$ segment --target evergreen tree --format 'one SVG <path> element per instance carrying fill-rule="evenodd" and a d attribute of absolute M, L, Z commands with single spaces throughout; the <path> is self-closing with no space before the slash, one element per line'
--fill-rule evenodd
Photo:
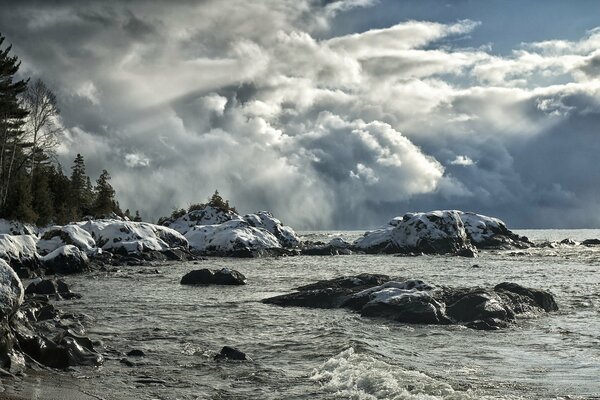
<path fill-rule="evenodd" d="M 97 181 L 96 188 L 96 193 L 97 193 L 93 209 L 94 211 L 94 216 L 101 217 L 109 214 L 115 211 L 117 204 L 115 201 L 115 192 L 109 182 L 110 176 L 106 170 L 103 170 Z"/>
<path fill-rule="evenodd" d="M 9 56 L 12 45 L 3 50 L 1 48 L 5 38 L 0 34 L 0 209 L 4 214 L 8 211 L 7 199 L 13 183 L 13 177 L 17 176 L 19 168 L 17 159 L 22 152 L 24 131 L 22 127 L 28 114 L 27 110 L 20 104 L 19 97 L 27 88 L 27 81 L 21 80 L 16 81 L 14 78 L 21 64 L 16 56 Z"/>
<path fill-rule="evenodd" d="M 29 178 L 26 174 L 20 174 L 19 176 L 15 177 L 12 189 L 6 201 L 6 217 L 10 219 L 25 222 L 34 223 L 37 219 L 37 215 L 32 207 L 32 201 L 31 186 Z"/>
<path fill-rule="evenodd" d="M 71 204 L 75 211 L 77 220 L 90 213 L 93 200 L 90 196 L 89 188 L 91 185 L 91 181 L 88 186 L 89 177 L 86 174 L 84 158 L 81 154 L 77 154 L 75 159 L 71 168 L 72 171 L 70 181 Z"/>
<path fill-rule="evenodd" d="M 69 178 L 64 173 L 61 165 L 59 164 L 55 167 L 49 168 L 50 185 L 50 189 L 53 199 L 53 206 L 54 222 L 58 224 L 64 224 L 72 221 L 77 220 L 76 209 L 69 195 L 71 188 L 71 184 Z"/>
<path fill-rule="evenodd" d="M 139 210 L 136 210 L 134 219 L 132 219 L 136 222 L 142 222 L 142 220 Z"/>
<path fill-rule="evenodd" d="M 54 211 L 52 195 L 50 188 L 50 182 L 51 172 L 49 167 L 41 168 L 38 165 L 38 173 L 34 175 L 32 191 L 32 207 L 38 218 L 36 222 L 39 226 L 45 226 L 54 220 Z"/>

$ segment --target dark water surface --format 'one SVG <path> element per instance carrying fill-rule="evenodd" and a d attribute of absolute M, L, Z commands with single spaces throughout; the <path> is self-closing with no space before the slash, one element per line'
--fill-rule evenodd
<path fill-rule="evenodd" d="M 109 399 L 481 399 L 600 398 L 600 249 L 579 246 L 511 252 L 482 252 L 478 259 L 439 256 L 405 257 L 358 255 L 351 256 L 250 259 L 212 259 L 197 263 L 175 263 L 145 267 L 124 267 L 121 272 L 66 277 L 73 291 L 83 294 L 82 299 L 57 303 L 61 310 L 88 314 L 88 334 L 95 340 L 102 340 L 106 363 L 100 368 L 78 368 L 68 372 L 27 379 L 13 385 L 13 390 L 42 400 L 45 384 L 72 387 L 98 398 Z M 461 286 L 494 285 L 505 280 L 553 291 L 561 310 L 546 316 L 521 320 L 518 327 L 496 332 L 482 332 L 454 326 L 409 325 L 363 318 L 347 310 L 317 310 L 263 305 L 260 300 L 317 280 L 364 272 L 380 273 L 425 280 L 432 283 Z M 241 287 L 192 287 L 179 285 L 180 278 L 191 268 L 234 268 L 247 275 L 248 285 Z M 600 231 L 524 231 L 535 240 L 600 237 Z M 215 362 L 212 357 L 224 345 L 236 346 L 253 358 L 252 362 Z M 128 359 L 138 364 L 131 368 L 119 362 L 130 349 L 142 349 L 147 357 Z M 143 274 L 138 271 L 158 268 L 161 274 Z M 323 232 L 310 237 L 324 237 Z"/>

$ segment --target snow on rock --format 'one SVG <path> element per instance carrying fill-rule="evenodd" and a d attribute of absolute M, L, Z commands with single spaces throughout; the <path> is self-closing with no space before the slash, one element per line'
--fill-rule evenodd
<path fill-rule="evenodd" d="M 243 218 L 247 223 L 254 227 L 264 229 L 273 234 L 279 241 L 282 247 L 291 248 L 298 247 L 300 241 L 293 229 L 289 226 L 285 226 L 269 212 L 265 211 L 260 211 L 254 214 L 246 214 Z"/>
<path fill-rule="evenodd" d="M 40 254 L 45 254 L 50 253 L 59 248 L 66 245 L 74 245 L 79 249 L 89 254 L 93 252 L 96 244 L 90 233 L 76 224 L 69 224 L 64 226 L 53 226 L 45 229 L 41 234 L 41 238 L 37 243 L 37 249 Z"/>
<path fill-rule="evenodd" d="M 239 215 L 231 210 L 223 210 L 223 209 L 211 206 L 206 206 L 200 209 L 191 211 L 176 219 L 168 218 L 162 221 L 162 225 L 169 227 L 184 235 L 194 227 L 200 225 L 214 225 L 223 223 L 235 219 L 240 219 Z"/>
<path fill-rule="evenodd" d="M 433 211 L 424 213 L 408 213 L 401 217 L 394 218 L 385 226 L 376 230 L 368 232 L 354 242 L 354 248 L 370 253 L 401 253 L 420 252 L 434 254 L 463 254 L 474 255 L 476 250 L 469 240 L 459 211 Z"/>
<path fill-rule="evenodd" d="M 527 248 L 533 245 L 526 237 L 521 237 L 515 234 L 508 229 L 503 221 L 497 218 L 491 217 L 470 212 L 459 212 L 467 234 L 472 243 L 479 248 Z"/>
<path fill-rule="evenodd" d="M 0 259 L 0 319 L 2 320 L 14 314 L 23 302 L 24 298 L 24 290 L 21 281 L 15 272 L 6 261 Z"/>
<path fill-rule="evenodd" d="M 38 235 L 38 228 L 31 224 L 22 223 L 22 222 L 3 219 L 0 218 L 0 234 L 21 235 Z"/>
<path fill-rule="evenodd" d="M 188 243 L 184 236 L 178 232 L 170 228 L 143 222 L 135 222 L 111 219 L 103 219 L 76 223 L 83 229 L 88 232 L 95 241 L 97 247 L 103 250 L 116 251 L 124 251 L 128 253 L 136 253 L 150 250 L 159 251 L 163 251 L 174 248 L 182 247 L 187 248 Z"/>
<path fill-rule="evenodd" d="M 6 261 L 10 264 L 26 265 L 31 266 L 37 264 L 39 258 L 36 249 L 37 237 L 32 235 L 16 235 L 0 234 L 0 258 Z"/>
<path fill-rule="evenodd" d="M 201 225 L 193 227 L 184 235 L 189 243 L 190 249 L 200 254 L 230 256 L 252 256 L 273 248 L 280 248 L 280 244 L 277 238 L 267 230 L 251 226 L 248 222 L 240 219 L 235 219 L 216 225 Z"/>
<path fill-rule="evenodd" d="M 86 254 L 76 246 L 72 245 L 65 245 L 42 257 L 41 260 L 46 269 L 46 273 L 51 274 L 67 274 L 81 272 L 87 269 L 89 265 L 89 260 Z"/>

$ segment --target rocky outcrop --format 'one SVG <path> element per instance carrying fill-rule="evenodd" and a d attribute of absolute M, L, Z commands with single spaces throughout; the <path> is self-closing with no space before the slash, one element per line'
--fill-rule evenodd
<path fill-rule="evenodd" d="M 291 255 L 295 253 L 291 250 L 299 247 L 300 241 L 292 228 L 284 225 L 269 212 L 263 211 L 252 214 L 241 216 L 230 209 L 224 209 L 208 205 L 201 208 L 193 210 L 175 219 L 171 218 L 164 218 L 159 221 L 164 225 L 173 228 L 186 237 L 191 251 L 200 255 L 239 257 L 250 257 L 274 255 Z"/>
<path fill-rule="evenodd" d="M 521 249 L 533 246 L 529 239 L 511 232 L 501 220 L 473 213 L 454 210 L 446 210 L 421 213 L 409 213 L 391 220 L 387 225 L 375 230 L 367 232 L 353 244 L 353 249 L 369 253 L 432 254 L 451 254 L 468 257 L 475 257 L 478 249 Z"/>
<path fill-rule="evenodd" d="M 275 236 L 269 232 L 263 229 L 254 227 L 242 220 L 235 219 L 222 224 L 214 225 L 195 226 L 184 235 L 188 241 L 191 250 L 200 255 L 209 255 L 239 257 L 253 257 L 265 255 L 269 255 L 271 249 L 276 249 L 281 248 L 281 244 Z"/>
<path fill-rule="evenodd" d="M 409 213 L 393 219 L 385 226 L 379 229 L 365 233 L 364 236 L 354 242 L 354 248 L 367 253 L 415 253 L 436 254 L 453 254 L 457 255 L 466 254 L 472 255 L 478 253 L 468 238 L 459 211 L 434 211 L 426 213 Z"/>
<path fill-rule="evenodd" d="M 212 284 L 217 285 L 242 285 L 246 284 L 246 277 L 238 271 L 226 268 L 216 270 L 206 269 L 193 270 L 183 276 L 180 283 L 186 285 L 208 285 Z"/>
<path fill-rule="evenodd" d="M 502 283 L 493 288 L 453 288 L 433 285 L 420 280 L 412 279 L 391 278 L 384 275 L 361 274 L 357 276 L 344 277 L 323 281 L 297 288 L 296 292 L 266 299 L 262 302 L 275 305 L 320 308 L 346 308 L 359 312 L 362 316 L 383 318 L 406 323 L 433 324 L 461 324 L 471 328 L 488 330 L 506 327 L 515 322 L 518 314 L 557 311 L 558 307 L 553 297 L 549 292 L 537 289 L 526 288 L 515 283 Z"/>
<path fill-rule="evenodd" d="M 172 229 L 166 227 L 143 222 L 135 222 L 112 219 L 103 219 L 77 223 L 81 228 L 89 233 L 94 240 L 97 248 L 113 252 L 132 253 L 139 253 L 147 251 L 163 251 L 180 247 L 187 248 L 188 244 L 186 239 L 178 232 Z"/>

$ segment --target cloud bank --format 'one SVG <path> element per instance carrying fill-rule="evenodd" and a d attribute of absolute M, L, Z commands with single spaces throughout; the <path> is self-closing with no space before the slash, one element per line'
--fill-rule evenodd
<path fill-rule="evenodd" d="M 66 133 L 58 155 L 66 167 L 78 152 L 84 154 L 90 174 L 97 175 L 103 167 L 109 169 L 123 207 L 141 210 L 145 218 L 156 218 L 178 207 L 205 200 L 216 188 L 244 213 L 266 208 L 297 229 L 374 227 L 405 211 L 455 207 L 499 216 L 518 227 L 599 227 L 600 169 L 595 165 L 600 149 L 600 30 L 592 30 L 577 41 L 556 40 L 523 44 L 506 56 L 493 54 L 489 48 L 462 48 L 458 38 L 477 34 L 478 21 L 461 20 L 448 24 L 425 21 L 406 21 L 390 27 L 329 38 L 335 15 L 355 7 L 376 7 L 375 1 L 205 1 L 197 2 L 54 2 L 20 1 L 0 16 L 0 25 L 22 61 L 23 74 L 42 78 L 59 96 Z"/>

